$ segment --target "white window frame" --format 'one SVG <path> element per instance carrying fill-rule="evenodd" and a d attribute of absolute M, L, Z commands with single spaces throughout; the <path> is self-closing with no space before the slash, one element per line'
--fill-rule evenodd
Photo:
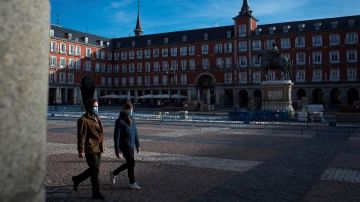
<path fill-rule="evenodd" d="M 295 48 L 305 48 L 305 43 L 306 45 L 305 39 L 306 41 L 305 36 L 297 36 L 295 39 Z"/>
<path fill-rule="evenodd" d="M 317 47 L 322 46 L 323 42 L 322 41 L 322 35 L 316 35 L 312 36 L 312 46 Z"/>
<path fill-rule="evenodd" d="M 357 69 L 355 68 L 351 68 L 347 69 L 347 80 L 350 81 L 356 81 L 357 79 Z"/>
<path fill-rule="evenodd" d="M 51 67 L 56 67 L 57 65 L 57 57 L 55 56 L 50 56 L 50 60 L 49 65 Z"/>
<path fill-rule="evenodd" d="M 225 43 L 224 46 L 224 52 L 227 53 L 232 53 L 233 51 L 233 47 L 232 49 L 233 45 L 232 42 L 227 42 L 229 43 Z"/>
<path fill-rule="evenodd" d="M 246 68 L 248 66 L 247 61 L 247 57 L 245 56 L 240 56 L 239 59 L 239 66 L 243 68 Z"/>
<path fill-rule="evenodd" d="M 161 51 L 162 53 L 162 57 L 168 57 L 168 48 L 162 48 Z"/>
<path fill-rule="evenodd" d="M 322 70 L 316 69 L 317 70 L 313 70 L 313 76 L 312 81 L 315 82 L 321 82 L 322 80 Z"/>
<path fill-rule="evenodd" d="M 246 31 L 247 32 L 246 28 L 247 30 L 247 25 L 246 24 L 242 24 L 241 26 L 240 24 L 238 30 L 239 28 L 239 35 L 238 33 L 239 37 L 243 37 L 247 35 Z"/>
<path fill-rule="evenodd" d="M 329 45 L 332 46 L 339 45 L 340 43 L 340 35 L 338 34 L 330 34 L 329 37 Z"/>
<path fill-rule="evenodd" d="M 299 52 L 297 53 L 296 54 L 296 65 L 305 65 L 306 63 L 306 53 L 304 52 Z"/>
<path fill-rule="evenodd" d="M 91 58 L 91 48 L 86 48 L 85 56 L 88 58 Z"/>
<path fill-rule="evenodd" d="M 288 38 L 281 38 L 281 49 L 287 49 L 291 48 L 290 38 L 286 37 Z"/>
<path fill-rule="evenodd" d="M 66 66 L 66 58 L 64 57 L 60 57 L 59 66 L 61 68 L 65 68 Z"/>
<path fill-rule="evenodd" d="M 322 52 L 320 51 L 315 51 L 317 52 L 313 52 L 312 55 L 312 64 L 322 64 Z"/>
<path fill-rule="evenodd" d="M 330 69 L 330 76 L 329 80 L 332 81 L 339 81 L 340 79 L 340 70 L 338 69 Z"/>
<path fill-rule="evenodd" d="M 252 43 L 252 48 L 254 51 L 261 50 L 262 49 L 261 44 L 261 40 L 253 40 Z"/>
<path fill-rule="evenodd" d="M 239 83 L 242 84 L 247 84 L 248 83 L 247 78 L 247 73 L 245 72 L 240 72 L 239 75 Z"/>
<path fill-rule="evenodd" d="M 195 47 L 196 46 L 189 46 L 189 54 L 190 56 L 195 55 L 196 50 Z"/>
<path fill-rule="evenodd" d="M 171 47 L 171 55 L 172 57 L 176 57 L 177 55 L 177 47 Z"/>
<path fill-rule="evenodd" d="M 337 50 L 332 50 L 334 51 L 329 51 L 329 63 L 334 64 L 338 64 L 340 61 L 340 52 Z"/>
<path fill-rule="evenodd" d="M 247 42 L 245 41 L 239 41 L 239 52 L 243 52 L 247 51 Z"/>
<path fill-rule="evenodd" d="M 355 49 L 349 49 L 351 50 L 347 50 L 346 53 L 347 62 L 352 63 L 357 62 L 357 50 Z"/>
<path fill-rule="evenodd" d="M 358 42 L 358 34 L 355 32 L 348 32 L 350 33 L 346 33 L 345 44 L 357 44 Z"/>
<path fill-rule="evenodd" d="M 305 78 L 306 74 L 305 75 L 305 70 L 301 69 L 303 70 L 297 70 L 296 75 L 296 81 L 299 82 L 305 82 Z"/>
<path fill-rule="evenodd" d="M 202 53 L 203 55 L 207 55 L 209 52 L 209 45 L 207 44 L 203 44 L 202 47 Z"/>

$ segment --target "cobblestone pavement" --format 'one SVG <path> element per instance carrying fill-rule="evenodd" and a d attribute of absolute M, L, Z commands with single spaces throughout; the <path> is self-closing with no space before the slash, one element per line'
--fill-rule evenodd
<path fill-rule="evenodd" d="M 177 126 L 147 125 L 139 125 L 139 131 L 142 151 L 136 157 L 135 177 L 142 189 L 137 191 L 127 189 L 128 181 L 126 172 L 120 174 L 117 183 L 113 185 L 109 180 L 109 171 L 113 170 L 125 161 L 115 159 L 112 136 L 113 127 L 105 126 L 106 144 L 106 151 L 103 156 L 100 171 L 100 180 L 101 190 L 106 197 L 106 201 L 261 201 L 359 201 L 360 195 L 360 140 L 357 133 L 352 135 L 337 133 L 308 132 L 304 134 L 289 130 L 269 131 L 261 131 L 250 129 L 237 130 L 213 128 L 196 128 Z M 77 157 L 76 144 L 76 124 L 72 121 L 48 121 L 48 139 L 47 152 L 48 156 L 47 171 L 47 176 L 45 184 L 47 201 L 91 201 L 91 189 L 90 180 L 86 180 L 79 187 L 79 192 L 73 192 L 72 187 L 71 176 L 78 174 L 87 168 L 85 160 Z"/>

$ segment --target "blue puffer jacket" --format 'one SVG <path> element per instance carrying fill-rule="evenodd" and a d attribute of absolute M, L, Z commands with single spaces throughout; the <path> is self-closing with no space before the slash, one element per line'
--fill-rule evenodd
<path fill-rule="evenodd" d="M 117 119 L 115 123 L 114 134 L 114 144 L 115 152 L 118 153 L 121 151 L 127 150 L 130 146 L 132 148 L 135 147 L 140 147 L 138 136 L 138 134 L 135 121 L 132 117 L 126 114 L 126 112 L 122 111 L 121 110 L 119 118 Z M 132 121 L 130 122 L 128 117 L 130 117 Z"/>

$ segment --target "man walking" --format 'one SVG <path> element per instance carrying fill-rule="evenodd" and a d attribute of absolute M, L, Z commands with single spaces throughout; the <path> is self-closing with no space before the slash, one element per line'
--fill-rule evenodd
<path fill-rule="evenodd" d="M 86 112 L 82 117 L 78 119 L 77 126 L 77 145 L 79 156 L 79 158 L 83 158 L 85 156 L 89 168 L 82 173 L 76 176 L 72 177 L 74 191 L 78 191 L 78 186 L 81 182 L 90 177 L 92 186 L 92 199 L 103 199 L 105 198 L 100 192 L 98 175 L 100 166 L 101 154 L 104 150 L 104 137 L 102 124 L 98 115 L 98 101 L 94 99 L 90 99 L 85 102 L 85 108 Z"/>

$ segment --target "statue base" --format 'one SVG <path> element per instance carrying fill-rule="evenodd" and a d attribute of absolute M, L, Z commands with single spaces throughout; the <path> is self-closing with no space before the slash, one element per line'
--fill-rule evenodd
<path fill-rule="evenodd" d="M 264 81 L 261 83 L 262 95 L 263 104 L 262 105 L 262 110 L 265 111 L 272 111 L 287 112 L 290 118 L 294 118 L 295 116 L 295 111 L 292 106 L 291 92 L 293 84 L 291 80 L 277 80 L 273 81 Z"/>

